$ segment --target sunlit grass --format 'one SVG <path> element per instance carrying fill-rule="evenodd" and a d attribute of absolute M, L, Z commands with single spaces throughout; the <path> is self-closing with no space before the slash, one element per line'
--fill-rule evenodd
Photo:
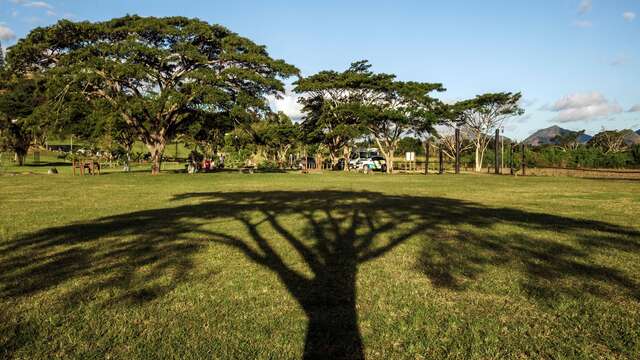
<path fill-rule="evenodd" d="M 396 176 L 331 173 L 319 174 L 164 174 L 155 178 L 145 173 L 74 177 L 63 171 L 59 176 L 37 175 L 0 176 L 0 357 L 31 358 L 299 358 L 314 352 L 340 353 L 340 348 L 374 359 L 489 358 L 639 358 L 640 350 L 640 182 L 559 178 L 520 178 L 484 176 Z M 326 334 L 327 329 L 342 335 L 343 341 Z M 347 346 L 360 336 L 361 348 Z M 356 328 L 345 325 L 354 319 Z"/>

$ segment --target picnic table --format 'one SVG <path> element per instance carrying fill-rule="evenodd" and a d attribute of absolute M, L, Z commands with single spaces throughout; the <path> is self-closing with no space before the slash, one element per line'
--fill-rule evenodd
<path fill-rule="evenodd" d="M 95 160 L 73 160 L 72 164 L 73 174 L 75 177 L 76 173 L 76 169 L 78 169 L 80 175 L 84 175 L 86 169 L 90 175 L 95 175 L 100 174 L 101 167 L 99 162 Z"/>

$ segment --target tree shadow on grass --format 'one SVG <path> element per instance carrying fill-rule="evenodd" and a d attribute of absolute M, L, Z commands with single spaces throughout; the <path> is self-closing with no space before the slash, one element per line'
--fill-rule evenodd
<path fill-rule="evenodd" d="M 419 270 L 428 276 L 434 286 L 462 291 L 490 266 L 507 267 L 522 274 L 528 280 L 521 286 L 532 298 L 549 300 L 558 295 L 580 296 L 586 294 L 605 297 L 593 284 L 605 282 L 625 297 L 639 299 L 638 285 L 621 270 L 594 261 L 589 257 L 594 253 L 604 251 L 638 252 L 640 235 L 637 231 L 601 222 L 580 220 L 507 208 L 490 208 L 480 204 L 445 198 L 386 195 L 372 192 L 320 191 L 307 192 L 272 191 L 268 192 L 191 193 L 175 196 L 175 207 L 147 210 L 102 218 L 91 222 L 46 229 L 19 237 L 0 246 L 0 298 L 18 298 L 44 292 L 73 281 L 72 290 L 65 293 L 63 301 L 67 306 L 89 300 L 100 291 L 111 290 L 114 294 L 104 305 L 145 303 L 165 294 L 184 282 L 192 281 L 193 257 L 209 244 L 222 244 L 238 250 L 250 260 L 274 272 L 304 311 L 309 321 L 304 350 L 304 358 L 365 358 L 356 309 L 356 280 L 359 264 L 378 258 L 409 239 L 415 240 L 423 250 L 416 255 Z M 548 231 L 571 239 L 564 243 L 538 234 Z M 556 280 L 570 277 L 574 286 L 564 286 Z"/>

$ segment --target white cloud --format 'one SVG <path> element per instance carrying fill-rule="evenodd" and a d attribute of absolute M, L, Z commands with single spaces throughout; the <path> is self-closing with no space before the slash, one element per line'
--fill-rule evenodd
<path fill-rule="evenodd" d="M 23 6 L 28 7 L 34 8 L 49 9 L 53 9 L 53 6 L 43 1 L 33 1 L 29 2 L 23 3 Z"/>
<path fill-rule="evenodd" d="M 0 25 L 0 40 L 5 40 L 5 41 L 14 39 L 16 36 L 15 32 L 11 29 L 8 27 L 4 25 Z"/>
<path fill-rule="evenodd" d="M 636 17 L 636 13 L 635 12 L 627 11 L 628 12 L 624 12 L 623 15 L 622 15 L 625 21 L 630 22 L 634 21 Z"/>
<path fill-rule="evenodd" d="M 591 21 L 585 20 L 578 20 L 574 22 L 574 26 L 578 27 L 579 28 L 591 28 L 593 24 L 592 23 Z"/>
<path fill-rule="evenodd" d="M 273 97 L 269 97 L 269 102 L 272 109 L 277 112 L 283 112 L 287 115 L 293 120 L 300 120 L 303 116 L 302 110 L 302 106 L 298 102 L 299 96 L 295 94 L 288 88 L 286 92 L 282 99 L 277 99 Z"/>
<path fill-rule="evenodd" d="M 578 13 L 581 14 L 585 14 L 591 11 L 593 6 L 592 1 L 593 0 L 582 0 L 579 5 L 578 8 Z"/>
<path fill-rule="evenodd" d="M 577 93 L 566 96 L 557 101 L 552 105 L 547 107 L 547 110 L 559 113 L 553 120 L 559 122 L 587 121 L 597 118 L 604 117 L 623 112 L 623 110 L 618 103 L 608 101 L 601 93 L 594 92 L 588 93 Z"/>
<path fill-rule="evenodd" d="M 55 12 L 52 10 L 47 10 L 46 13 L 47 16 L 53 17 L 57 16 L 56 12 Z"/>
<path fill-rule="evenodd" d="M 640 104 L 638 104 L 633 106 L 627 111 L 631 113 L 636 112 L 640 112 Z"/>
<path fill-rule="evenodd" d="M 611 60 L 609 64 L 612 66 L 619 66 L 627 64 L 630 62 L 631 58 L 625 54 L 621 54 Z"/>

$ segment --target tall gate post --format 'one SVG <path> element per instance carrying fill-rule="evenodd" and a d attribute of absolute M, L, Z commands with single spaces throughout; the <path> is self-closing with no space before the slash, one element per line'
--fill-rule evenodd
<path fill-rule="evenodd" d="M 526 146 L 524 142 L 522 145 L 522 160 L 521 164 L 522 168 L 522 175 L 525 176 L 526 174 L 526 167 L 525 156 Z"/>
<path fill-rule="evenodd" d="M 509 161 L 510 171 L 510 175 L 515 175 L 514 164 L 515 164 L 514 159 L 514 155 L 515 153 L 514 148 L 515 146 L 512 142 L 510 145 L 510 156 Z"/>
<path fill-rule="evenodd" d="M 439 174 L 444 174 L 444 163 L 443 152 L 443 148 L 441 144 L 440 143 L 439 150 Z"/>
<path fill-rule="evenodd" d="M 425 167 L 424 174 L 427 175 L 428 175 L 429 160 L 430 154 L 430 141 L 431 140 L 427 139 L 425 141 Z"/>
<path fill-rule="evenodd" d="M 458 174 L 460 173 L 460 129 L 456 127 L 455 132 L 455 173 Z"/>
<path fill-rule="evenodd" d="M 495 174 L 499 174 L 500 173 L 499 156 L 499 152 L 498 154 L 499 148 L 499 129 L 496 129 L 495 132 L 494 146 L 494 150 Z"/>

